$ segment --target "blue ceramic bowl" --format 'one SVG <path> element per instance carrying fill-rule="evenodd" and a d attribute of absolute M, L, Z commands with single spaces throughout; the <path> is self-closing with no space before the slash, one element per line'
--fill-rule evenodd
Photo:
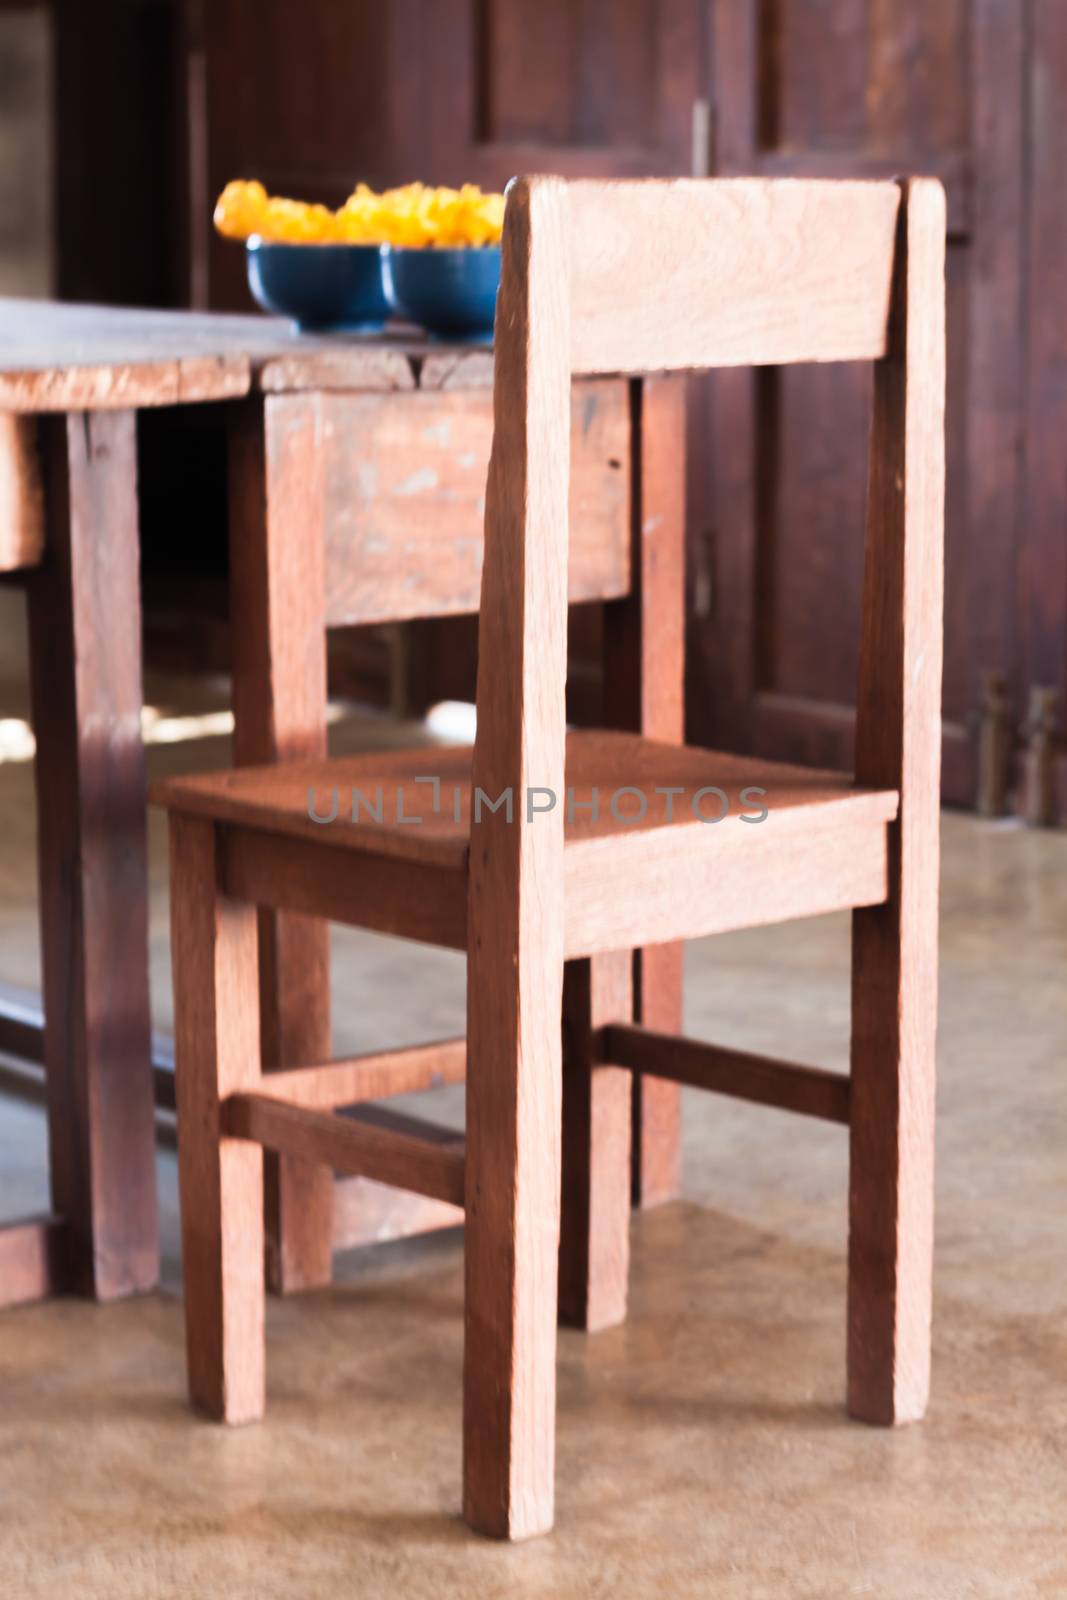
<path fill-rule="evenodd" d="M 500 246 L 445 249 L 427 248 L 404 248 L 386 245 L 381 249 L 384 290 L 390 306 L 397 315 L 419 324 L 436 336 L 452 339 L 488 341 L 492 338 L 497 292 L 500 284 Z"/>
<path fill-rule="evenodd" d="M 380 249 L 374 245 L 271 242 L 254 236 L 247 241 L 246 259 L 249 287 L 256 302 L 265 311 L 292 319 L 300 330 L 379 329 L 389 310 L 383 291 Z"/>

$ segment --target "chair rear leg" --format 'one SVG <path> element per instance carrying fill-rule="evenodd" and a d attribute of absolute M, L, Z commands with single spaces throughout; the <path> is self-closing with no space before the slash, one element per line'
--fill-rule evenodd
<path fill-rule="evenodd" d="M 564 979 L 562 1201 L 559 1262 L 559 1321 L 594 1332 L 625 1321 L 627 1301 L 631 1199 L 631 1140 L 632 1074 L 626 1069 L 596 1063 L 596 1032 L 609 1023 L 633 1021 L 632 953 L 625 950 L 567 963 Z"/>
<path fill-rule="evenodd" d="M 262 910 L 259 915 L 261 1044 L 266 1069 L 331 1058 L 329 950 L 329 924 L 300 915 Z M 287 1294 L 328 1286 L 332 1279 L 335 1176 L 329 1167 L 270 1152 L 264 1154 L 267 1285 L 273 1292 Z"/>
<path fill-rule="evenodd" d="M 255 1420 L 263 1414 L 265 1389 L 264 1310 L 263 1158 L 260 1146 L 224 1135 L 220 1109 L 228 1093 L 255 1086 L 260 1077 L 259 1001 L 256 909 L 224 898 L 217 890 L 216 835 L 211 822 L 175 816 L 171 820 L 171 885 L 179 1164 L 188 1373 L 191 1402 L 212 1416 L 233 1424 Z"/>
<path fill-rule="evenodd" d="M 889 832 L 887 903 L 854 912 L 850 1118 L 850 1197 L 848 1405 L 853 1416 L 885 1425 L 917 1419 L 925 1409 L 929 1384 L 932 1271 L 935 1067 L 937 997 L 944 508 L 945 204 L 941 185 L 919 177 L 903 184 L 896 239 L 887 355 L 875 365 L 855 751 L 856 783 L 899 791 L 900 816 Z"/>
<path fill-rule="evenodd" d="M 933 1234 L 937 937 L 935 858 L 928 905 L 910 904 L 908 917 L 902 916 L 899 893 L 889 905 L 854 912 L 853 935 L 848 1326 L 848 1411 L 858 1419 L 887 1426 L 919 1419 L 925 1410 L 929 1391 Z"/>

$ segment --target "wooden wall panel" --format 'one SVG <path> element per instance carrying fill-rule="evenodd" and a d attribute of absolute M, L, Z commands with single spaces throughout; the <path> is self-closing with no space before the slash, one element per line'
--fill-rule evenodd
<path fill-rule="evenodd" d="M 1024 455 L 1021 409 L 1024 378 L 1024 272 L 1023 239 L 1029 192 L 1025 179 L 1028 132 L 1024 102 L 1028 49 L 1026 6 L 995 0 L 974 0 L 972 15 L 972 129 L 976 270 L 970 276 L 964 412 L 967 435 L 964 534 L 966 561 L 955 547 L 958 526 L 950 522 L 945 626 L 953 636 L 962 629 L 969 633 L 969 704 L 976 704 L 981 671 L 996 670 L 1011 683 L 1015 703 L 1020 706 L 1025 687 L 1016 657 L 1015 566 Z M 948 426 L 958 427 L 960 374 L 953 360 L 948 373 Z M 945 658 L 949 673 L 959 648 L 954 636 Z M 999 593 L 1001 603 L 989 605 L 989 592 Z M 951 481 L 950 494 L 959 494 L 959 483 Z"/>
<path fill-rule="evenodd" d="M 574 38 L 572 0 L 545 0 L 534 7 L 516 0 L 487 0 L 477 8 L 477 97 L 480 136 L 487 141 L 534 141 L 565 144 L 574 137 L 572 65 Z"/>
<path fill-rule="evenodd" d="M 870 6 L 850 0 L 833 0 L 813 5 L 802 0 L 775 0 L 775 4 L 763 6 L 758 20 L 760 56 L 764 69 L 761 80 L 759 128 L 760 144 L 766 148 L 833 147 L 846 150 L 865 144 Z"/>
<path fill-rule="evenodd" d="M 181 131 L 180 108 L 175 92 L 178 44 L 175 0 L 49 0 L 53 59 L 52 109 L 56 127 L 53 181 L 57 292 L 60 298 L 134 305 L 178 304 L 185 284 L 179 241 L 181 221 L 172 183 Z"/>
<path fill-rule="evenodd" d="M 1027 258 L 1030 313 L 1027 335 L 1025 413 L 1027 448 L 1022 555 L 1019 573 L 1020 651 L 1023 682 L 1054 687 L 1058 692 L 1061 719 L 1067 694 L 1067 653 L 1064 624 L 1067 595 L 1067 323 L 1063 302 L 1063 265 L 1067 249 L 1067 178 L 1063 162 L 1067 131 L 1067 11 L 1059 0 L 1035 0 L 1027 104 L 1034 167 L 1031 191 Z"/>
<path fill-rule="evenodd" d="M 538 142 L 609 149 L 619 145 L 651 147 L 655 145 L 659 88 L 654 69 L 660 20 L 653 0 L 543 0 L 533 7 L 525 0 L 483 0 L 477 11 L 479 94 L 482 139 L 497 142 Z"/>
<path fill-rule="evenodd" d="M 808 369 L 792 368 L 765 375 L 756 382 L 758 413 L 757 537 L 758 541 L 757 691 L 840 704 L 850 704 L 855 688 L 863 557 L 864 489 L 870 402 L 870 373 L 868 368 L 851 365 Z"/>
<path fill-rule="evenodd" d="M 949 197 L 946 644 L 944 698 L 946 794 L 970 802 L 974 783 L 973 716 L 983 669 L 1002 667 L 1004 594 L 1013 587 L 1015 512 L 1002 478 L 982 471 L 979 505 L 991 555 L 980 557 L 982 581 L 975 584 L 970 481 L 982 438 L 994 441 L 1002 474 L 1012 477 L 1004 409 L 973 394 L 972 348 L 977 343 L 985 383 L 1022 333 L 1022 311 L 1002 232 L 1018 225 L 1018 198 L 1010 193 L 1009 151 L 1014 151 L 1014 183 L 1022 181 L 1017 132 L 1021 83 L 996 79 L 993 58 L 1000 47 L 1009 73 L 1019 54 L 1007 6 L 982 5 L 981 0 L 827 0 L 815 7 L 800 0 L 714 0 L 715 171 L 845 175 L 933 172 L 945 182 Z M 847 762 L 851 759 L 870 371 L 802 369 L 714 379 L 710 471 L 693 489 L 696 565 L 709 567 L 713 615 L 700 625 L 697 672 L 689 688 L 692 731 L 786 758 Z M 978 159 L 997 163 L 997 177 L 974 182 Z M 999 385 L 1011 392 L 1011 358 Z"/>
<path fill-rule="evenodd" d="M 420 174 L 426 123 L 420 111 L 424 0 L 392 0 L 388 6 L 319 0 L 213 0 L 201 8 L 187 43 L 191 67 L 202 71 L 204 138 L 197 141 L 202 169 L 191 186 L 191 196 L 203 195 L 208 205 L 230 177 L 258 177 L 273 191 L 338 206 L 360 179 L 380 185 L 405 181 Z M 208 240 L 207 300 L 213 308 L 244 309 L 250 306 L 241 252 L 212 236 Z"/>
<path fill-rule="evenodd" d="M 425 12 L 424 41 L 433 67 L 425 76 L 426 125 L 424 154 L 433 180 L 453 182 L 460 176 L 499 186 L 517 172 L 553 171 L 567 177 L 675 174 L 691 171 L 693 103 L 706 95 L 708 62 L 707 2 L 696 0 L 545 0 L 534 6 L 517 0 L 434 0 Z"/>

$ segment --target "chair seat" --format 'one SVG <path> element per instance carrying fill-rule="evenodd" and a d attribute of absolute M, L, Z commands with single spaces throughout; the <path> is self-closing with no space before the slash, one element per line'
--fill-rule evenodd
<path fill-rule="evenodd" d="M 568 956 L 674 939 L 882 901 L 886 894 L 887 826 L 898 813 L 898 792 L 857 788 L 848 776 L 697 748 L 661 744 L 630 733 L 577 731 L 567 735 L 566 794 L 553 797 L 542 789 L 510 797 L 514 815 L 521 804 L 535 814 L 559 807 L 565 816 L 565 894 Z M 170 810 L 243 830 L 313 842 L 332 851 L 438 868 L 465 877 L 472 829 L 471 747 L 424 747 L 169 779 L 152 787 L 151 799 Z M 507 797 L 478 797 L 482 816 L 493 801 L 507 809 Z"/>

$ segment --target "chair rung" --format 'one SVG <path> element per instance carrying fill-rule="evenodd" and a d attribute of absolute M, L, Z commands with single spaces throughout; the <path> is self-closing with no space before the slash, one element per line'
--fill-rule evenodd
<path fill-rule="evenodd" d="M 459 1038 L 408 1048 L 292 1068 L 265 1074 L 260 1092 L 290 1103 L 321 1109 L 342 1106 L 464 1082 L 466 1069 L 466 1040 Z"/>
<path fill-rule="evenodd" d="M 850 1081 L 847 1075 L 755 1055 L 685 1038 L 656 1033 L 636 1025 L 616 1024 L 603 1029 L 598 1050 L 598 1060 L 689 1086 L 844 1124 L 850 1120 Z"/>
<path fill-rule="evenodd" d="M 369 1104 L 353 1106 L 343 1109 L 342 1115 L 365 1126 L 405 1135 L 426 1143 L 462 1151 L 466 1142 L 463 1131 L 431 1122 L 409 1113 L 387 1106 Z"/>
<path fill-rule="evenodd" d="M 252 1092 L 229 1095 L 223 1106 L 223 1128 L 228 1135 L 257 1142 L 266 1148 L 463 1207 L 464 1202 L 464 1155 L 462 1137 L 409 1117 L 387 1119 L 379 1112 L 345 1116 L 288 1103 L 268 1094 Z M 397 1131 L 401 1119 L 404 1131 Z"/>

